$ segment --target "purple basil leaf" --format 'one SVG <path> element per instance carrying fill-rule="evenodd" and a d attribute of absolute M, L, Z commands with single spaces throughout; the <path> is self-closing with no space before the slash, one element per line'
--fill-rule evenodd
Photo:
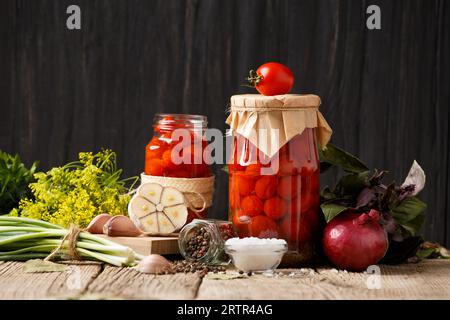
<path fill-rule="evenodd" d="M 394 233 L 392 236 L 392 240 L 398 242 L 400 242 L 404 240 L 404 238 L 401 233 Z"/>
<path fill-rule="evenodd" d="M 387 233 L 388 232 L 390 234 L 395 234 L 397 230 L 397 224 L 394 219 L 390 216 L 386 215 L 384 215 L 383 220 L 383 226 Z"/>
<path fill-rule="evenodd" d="M 406 185 L 408 186 L 400 187 L 398 199 L 398 202 L 401 202 L 408 197 L 411 197 L 415 190 L 415 185 Z"/>
<path fill-rule="evenodd" d="M 369 181 L 370 185 L 374 186 L 381 185 L 381 182 L 384 176 L 388 171 L 383 170 L 379 171 L 376 169 L 375 169 L 373 174 L 372 175 L 369 179 Z"/>
<path fill-rule="evenodd" d="M 373 189 L 367 187 L 363 189 L 359 194 L 356 201 L 356 208 L 361 208 L 368 205 L 377 198 Z"/>

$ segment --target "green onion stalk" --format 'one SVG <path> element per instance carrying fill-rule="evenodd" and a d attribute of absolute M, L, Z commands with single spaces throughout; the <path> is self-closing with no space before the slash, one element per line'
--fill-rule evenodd
<path fill-rule="evenodd" d="M 64 241 L 70 231 L 62 227 L 44 221 L 20 217 L 0 216 L 0 261 L 23 261 L 31 259 L 40 259 L 48 257 L 51 253 L 54 259 L 63 260 L 70 258 L 67 254 L 68 244 L 68 240 Z M 121 267 L 127 267 L 136 265 L 143 257 L 128 247 L 120 245 L 106 239 L 82 231 L 78 235 L 75 246 L 76 253 L 82 260 L 89 260 L 98 261 Z"/>

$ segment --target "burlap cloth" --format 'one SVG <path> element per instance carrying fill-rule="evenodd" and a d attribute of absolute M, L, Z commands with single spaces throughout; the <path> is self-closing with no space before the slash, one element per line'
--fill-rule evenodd
<path fill-rule="evenodd" d="M 317 128 L 316 132 L 318 141 L 323 148 L 330 139 L 332 134 L 332 130 L 319 110 L 321 102 L 320 97 L 310 94 L 305 95 L 291 94 L 272 96 L 265 96 L 257 94 L 245 94 L 231 96 L 231 112 L 226 121 L 234 131 L 250 140 L 258 149 L 268 156 L 271 157 L 286 143 L 295 136 L 302 133 L 307 128 Z"/>
<path fill-rule="evenodd" d="M 141 183 L 157 183 L 164 187 L 173 187 L 183 193 L 188 204 L 198 209 L 211 207 L 212 203 L 214 190 L 214 176 L 203 178 L 179 178 L 155 176 L 146 175 L 142 172 L 141 177 Z"/>

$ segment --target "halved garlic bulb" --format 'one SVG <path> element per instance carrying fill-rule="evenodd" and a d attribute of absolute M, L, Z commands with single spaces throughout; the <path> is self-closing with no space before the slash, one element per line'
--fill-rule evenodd
<path fill-rule="evenodd" d="M 154 235 L 158 234 L 162 235 L 169 234 L 181 228 L 186 223 L 188 215 L 187 207 L 185 203 L 183 194 L 175 188 L 169 187 L 163 187 L 156 183 L 145 183 L 138 188 L 136 193 L 132 198 L 128 206 L 129 215 L 138 228 L 148 234 Z"/>

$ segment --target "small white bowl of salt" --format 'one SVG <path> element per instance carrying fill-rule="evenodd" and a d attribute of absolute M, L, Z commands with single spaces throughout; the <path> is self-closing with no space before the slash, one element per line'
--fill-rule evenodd
<path fill-rule="evenodd" d="M 240 270 L 247 272 L 257 272 L 255 273 L 271 272 L 278 267 L 284 254 L 287 252 L 288 247 L 286 241 L 282 239 L 262 239 L 254 237 L 248 237 L 244 238 L 234 238 L 228 239 L 225 243 L 225 251 L 231 258 L 235 267 Z"/>

